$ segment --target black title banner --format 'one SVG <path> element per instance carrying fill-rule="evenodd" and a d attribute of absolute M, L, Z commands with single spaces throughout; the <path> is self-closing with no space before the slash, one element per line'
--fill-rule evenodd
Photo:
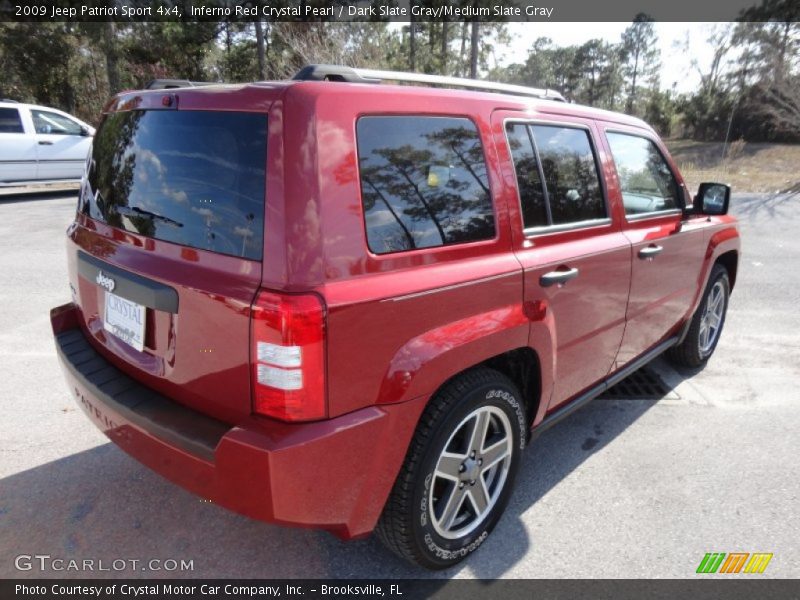
<path fill-rule="evenodd" d="M 199 0 L 192 1 L 158 0 L 48 0 L 0 0 L 0 21 L 78 22 L 113 21 L 305 21 L 352 22 L 379 21 L 412 22 L 449 21 L 518 22 L 629 22 L 638 14 L 645 14 L 657 21 L 710 22 L 785 20 L 800 20 L 799 5 L 788 0 L 778 0 L 787 7 L 779 9 L 777 14 L 774 0 L 727 0 L 723 2 L 697 2 L 693 0 L 616 0 L 609 2 L 586 0 Z"/>

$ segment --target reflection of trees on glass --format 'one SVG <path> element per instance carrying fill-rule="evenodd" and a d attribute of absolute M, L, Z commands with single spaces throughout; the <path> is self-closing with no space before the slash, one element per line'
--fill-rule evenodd
<path fill-rule="evenodd" d="M 647 170 L 652 176 L 657 188 L 657 192 L 669 203 L 674 207 L 675 205 L 676 183 L 665 161 L 652 142 L 648 142 L 648 147 Z"/>
<path fill-rule="evenodd" d="M 122 217 L 114 208 L 127 205 L 136 165 L 136 155 L 131 150 L 131 143 L 139 128 L 144 112 L 135 111 L 130 113 L 115 113 L 107 116 L 98 134 L 93 141 L 93 157 L 103 156 L 102 163 L 107 164 L 109 168 L 97 168 L 96 162 L 90 173 L 89 181 L 92 193 L 100 192 L 101 201 L 97 205 L 101 218 L 114 227 L 122 227 Z"/>
<path fill-rule="evenodd" d="M 370 248 L 379 253 L 435 246 L 491 238 L 494 234 L 494 222 L 483 150 L 475 126 L 467 119 L 402 117 L 366 117 L 358 121 L 358 138 L 362 199 L 365 211 Z"/>
<path fill-rule="evenodd" d="M 548 225 L 547 209 L 544 196 L 543 188 L 533 147 L 526 124 L 517 123 L 507 125 L 507 137 L 515 168 L 524 224 L 526 228 Z"/>
<path fill-rule="evenodd" d="M 459 163 L 464 166 L 473 178 L 475 183 L 481 187 L 485 194 L 489 194 L 487 179 L 486 168 L 483 151 L 478 135 L 471 123 L 469 126 L 450 127 L 426 134 L 426 139 L 430 142 L 453 151 Z"/>
<path fill-rule="evenodd" d="M 87 202 L 89 215 L 116 227 L 166 241 L 211 251 L 259 260 L 262 251 L 266 154 L 266 116 L 250 113 L 203 111 L 135 111 L 112 113 L 105 120 L 95 137 Z"/>
<path fill-rule="evenodd" d="M 655 145 L 649 140 L 633 135 L 609 133 L 608 138 L 620 182 L 626 213 L 632 214 L 677 208 L 677 184 L 666 162 Z"/>
<path fill-rule="evenodd" d="M 366 166 L 361 169 L 362 187 L 362 200 L 366 214 L 373 213 L 379 200 L 403 232 L 404 240 L 396 241 L 386 245 L 394 249 L 412 249 L 416 248 L 414 237 L 387 197 L 395 195 L 388 189 L 393 185 L 393 178 L 386 175 L 386 171 L 377 165 L 373 166 Z"/>
<path fill-rule="evenodd" d="M 512 123 L 507 126 L 506 131 L 516 173 L 525 227 L 533 227 L 568 223 L 603 218 L 607 216 L 592 146 L 589 141 L 588 132 L 577 128 Z M 543 175 L 544 187 L 541 180 Z"/>
<path fill-rule="evenodd" d="M 593 219 L 604 218 L 606 214 L 593 153 L 588 137 L 588 133 L 581 129 L 535 125 L 532 129 L 542 165 L 553 223 L 560 224 Z"/>

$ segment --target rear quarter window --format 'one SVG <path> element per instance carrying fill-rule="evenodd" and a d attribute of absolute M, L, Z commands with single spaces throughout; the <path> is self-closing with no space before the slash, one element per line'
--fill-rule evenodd
<path fill-rule="evenodd" d="M 372 252 L 379 254 L 471 242 L 494 238 L 495 222 L 483 149 L 476 126 L 467 118 L 403 116 L 368 116 L 360 118 L 357 124 L 357 139 L 362 200 L 366 224 L 368 246 Z"/>

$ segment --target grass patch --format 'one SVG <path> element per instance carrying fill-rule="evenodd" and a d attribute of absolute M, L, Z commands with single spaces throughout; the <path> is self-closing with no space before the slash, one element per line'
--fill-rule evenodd
<path fill-rule="evenodd" d="M 734 192 L 763 192 L 767 193 L 800 192 L 800 145 L 793 144 L 748 143 L 740 140 L 729 144 L 723 157 L 724 144 L 720 142 L 699 142 L 682 139 L 665 140 L 667 146 L 685 179 L 689 190 L 694 194 L 700 182 L 715 181 L 730 184 Z"/>

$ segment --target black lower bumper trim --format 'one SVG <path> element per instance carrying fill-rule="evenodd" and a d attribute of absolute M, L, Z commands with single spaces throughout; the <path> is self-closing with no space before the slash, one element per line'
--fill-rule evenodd
<path fill-rule="evenodd" d="M 207 461 L 213 461 L 215 447 L 231 426 L 185 407 L 146 387 L 125 374 L 110 363 L 95 350 L 80 329 L 72 329 L 58 334 L 56 338 L 57 351 L 64 366 L 94 398 L 136 426 L 160 439 Z"/>

